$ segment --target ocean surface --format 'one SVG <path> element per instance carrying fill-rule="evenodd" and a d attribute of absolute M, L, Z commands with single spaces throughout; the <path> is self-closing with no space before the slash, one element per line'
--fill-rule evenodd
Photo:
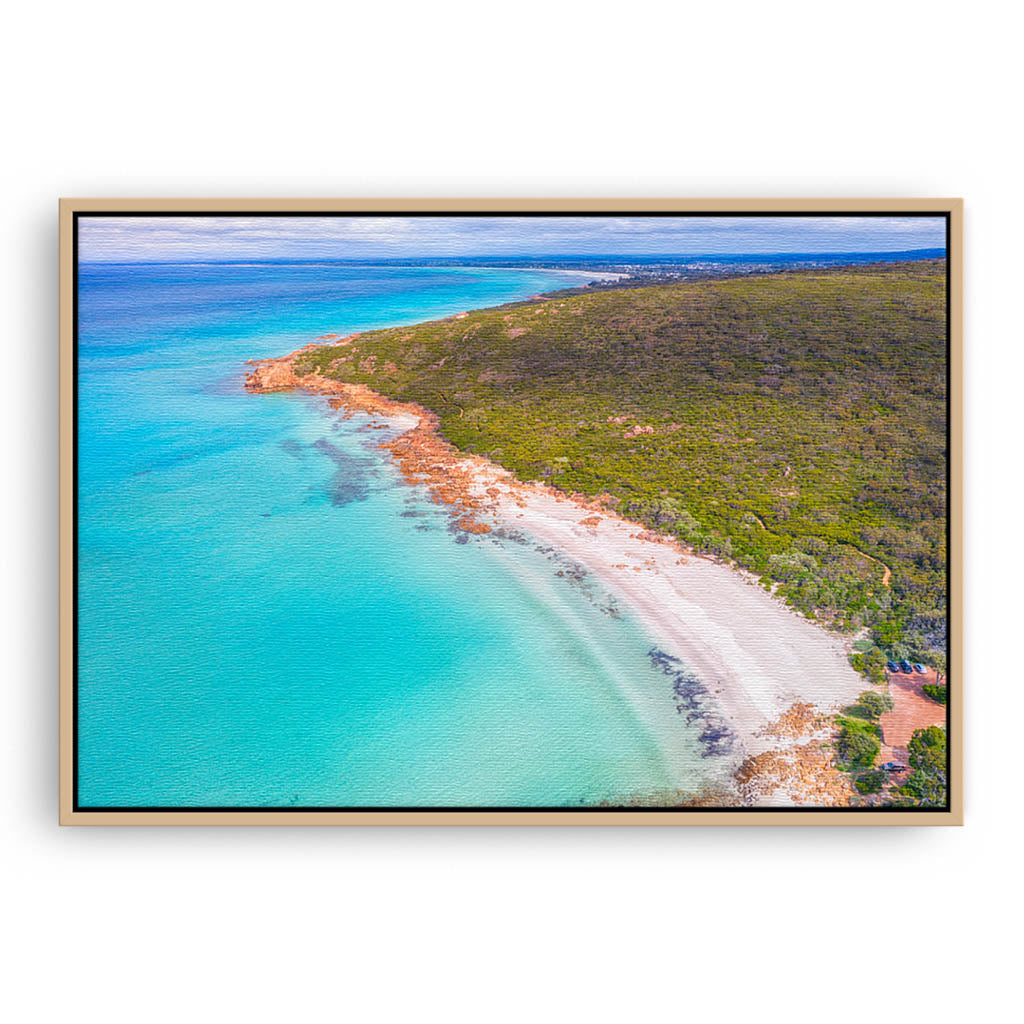
<path fill-rule="evenodd" d="M 580 278 L 553 271 L 280 264 L 84 265 L 79 273 L 78 450 L 78 801 L 82 807 L 578 806 L 678 788 L 695 792 L 725 769 L 701 739 L 702 725 L 677 710 L 674 676 L 637 623 L 576 567 L 530 541 L 453 534 L 446 513 L 401 479 L 366 417 L 340 418 L 322 397 L 293 393 L 250 395 L 243 390 L 246 360 L 284 354 L 322 335 L 426 320 L 578 284 Z"/>

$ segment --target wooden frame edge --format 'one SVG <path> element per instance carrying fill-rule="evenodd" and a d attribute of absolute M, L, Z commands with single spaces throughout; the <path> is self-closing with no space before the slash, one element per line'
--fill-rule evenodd
<path fill-rule="evenodd" d="M 61 199 L 59 206 L 59 332 L 60 401 L 59 420 L 59 469 L 60 523 L 59 568 L 60 585 L 59 606 L 60 641 L 59 646 L 59 819 L 61 824 L 76 823 L 73 807 L 73 760 L 74 756 L 73 687 L 73 611 L 74 567 L 72 546 L 74 542 L 73 509 L 73 334 L 73 255 L 72 238 L 74 201 Z"/>
<path fill-rule="evenodd" d="M 964 200 L 959 198 L 567 198 L 208 198 L 81 198 L 59 200 L 60 262 L 60 602 L 59 823 L 72 826 L 536 826 L 858 826 L 963 825 L 964 795 L 963 437 L 963 366 Z M 76 810 L 73 805 L 73 434 L 73 220 L 76 213 L 113 213 L 222 211 L 226 214 L 242 212 L 433 212 L 526 213 L 545 210 L 570 213 L 603 211 L 762 214 L 804 212 L 828 214 L 903 212 L 949 214 L 950 432 L 950 596 L 949 623 L 953 654 L 948 676 L 950 687 L 950 807 L 946 810 L 906 811 L 827 809 L 818 810 L 654 811 L 428 811 L 118 811 Z"/>
<path fill-rule="evenodd" d="M 604 211 L 704 213 L 723 212 L 761 214 L 801 212 L 845 213 L 862 212 L 907 212 L 945 214 L 963 206 L 959 198 L 826 197 L 692 198 L 611 197 L 607 198 L 452 197 L 408 198 L 381 197 L 287 198 L 186 198 L 113 198 L 81 197 L 61 199 L 61 208 L 67 207 L 70 213 L 118 213 L 221 211 L 227 214 L 251 211 L 267 214 L 278 212 L 390 212 L 434 212 L 438 214 L 466 212 L 525 213 L 541 210 L 567 213 Z"/>
<path fill-rule="evenodd" d="M 964 616 L 964 428 L 964 200 L 957 199 L 950 201 L 950 241 L 947 256 L 949 279 L 949 322 L 950 442 L 949 463 L 950 515 L 947 527 L 950 542 L 949 589 L 948 630 L 952 643 L 953 658 L 947 674 L 947 685 L 951 685 L 949 704 L 950 777 L 948 781 L 951 823 L 963 825 L 965 810 L 964 714 L 966 688 L 964 679 L 965 655 Z"/>
<path fill-rule="evenodd" d="M 455 811 L 326 811 L 290 812 L 270 810 L 236 811 L 70 811 L 61 818 L 62 826 L 299 826 L 303 827 L 338 826 L 411 827 L 436 826 L 541 827 L 715 826 L 730 827 L 800 826 L 932 826 L 964 824 L 955 811 L 861 811 L 840 809 L 812 811 L 760 810 L 663 812 L 607 810 L 583 811 L 478 811 L 470 809 Z"/>

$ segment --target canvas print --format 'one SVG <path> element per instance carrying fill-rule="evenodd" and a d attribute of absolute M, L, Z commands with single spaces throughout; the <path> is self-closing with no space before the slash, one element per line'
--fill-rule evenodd
<path fill-rule="evenodd" d="M 76 810 L 629 810 L 941 810 L 949 801 L 949 217 L 947 213 L 259 213 L 78 212 L 74 219 L 74 800 Z"/>

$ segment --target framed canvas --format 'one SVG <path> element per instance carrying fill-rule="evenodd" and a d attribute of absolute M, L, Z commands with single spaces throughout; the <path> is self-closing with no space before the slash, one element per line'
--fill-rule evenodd
<path fill-rule="evenodd" d="M 953 199 L 679 200 L 272 200 L 70 199 L 61 201 L 61 535 L 60 822 L 69 824 L 957 825 L 963 822 L 962 323 L 962 201 Z"/>

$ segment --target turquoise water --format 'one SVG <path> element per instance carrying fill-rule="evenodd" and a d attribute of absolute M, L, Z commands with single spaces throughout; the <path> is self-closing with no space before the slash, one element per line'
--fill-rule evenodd
<path fill-rule="evenodd" d="M 608 597 L 594 581 L 555 575 L 565 564 L 532 543 L 453 535 L 446 514 L 400 478 L 365 417 L 339 418 L 321 397 L 297 394 L 248 395 L 242 388 L 246 359 L 286 353 L 320 335 L 425 320 L 578 283 L 556 272 L 465 269 L 355 268 L 325 264 L 83 266 L 79 286 L 79 803 L 84 806 L 572 806 L 671 788 L 696 789 L 718 769 L 699 739 L 701 726 L 677 712 L 672 680 L 652 662 L 650 642 L 628 615 L 610 615 Z"/>

